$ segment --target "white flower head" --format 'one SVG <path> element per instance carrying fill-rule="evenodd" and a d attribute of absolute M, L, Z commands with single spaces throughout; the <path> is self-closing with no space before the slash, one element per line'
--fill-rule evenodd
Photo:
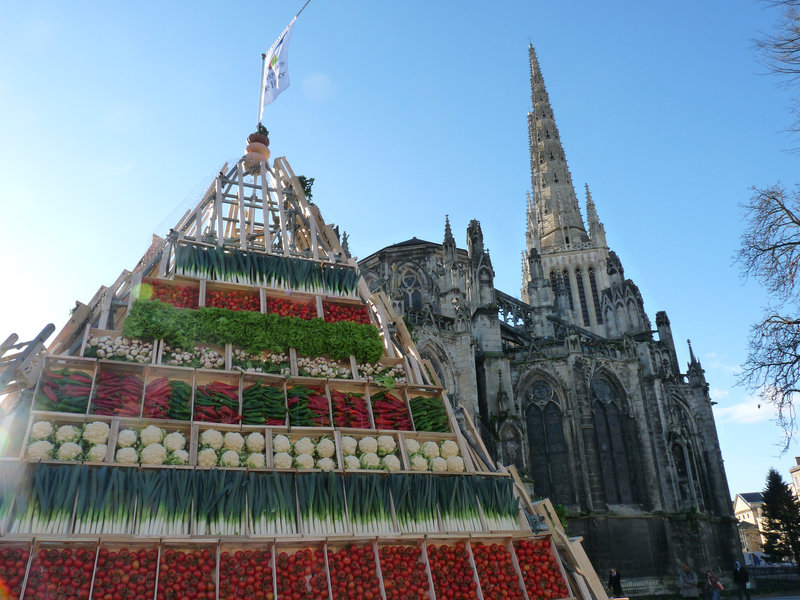
<path fill-rule="evenodd" d="M 423 455 L 427 458 L 439 457 L 439 447 L 436 442 L 429 441 L 422 444 L 421 450 Z"/>
<path fill-rule="evenodd" d="M 189 461 L 189 453 L 185 450 L 180 449 L 170 452 L 168 456 L 167 463 L 171 464 L 180 465 L 187 465 Z"/>
<path fill-rule="evenodd" d="M 294 449 L 295 455 L 301 455 L 306 454 L 313 455 L 315 448 L 315 444 L 311 439 L 307 437 L 303 437 L 294 442 Z"/>
<path fill-rule="evenodd" d="M 251 453 L 247 458 L 247 466 L 253 468 L 264 468 L 266 465 L 266 461 L 264 453 Z"/>
<path fill-rule="evenodd" d="M 312 455 L 303 453 L 296 456 L 294 462 L 295 467 L 299 469 L 312 469 L 315 463 Z"/>
<path fill-rule="evenodd" d="M 34 423 L 31 429 L 29 437 L 31 441 L 36 441 L 48 439 L 52 437 L 54 433 L 54 428 L 53 424 L 47 421 L 39 421 Z"/>
<path fill-rule="evenodd" d="M 140 455 L 142 464 L 151 465 L 163 465 L 167 458 L 167 450 L 161 443 L 151 443 L 143 448 Z"/>
<path fill-rule="evenodd" d="M 428 463 L 424 456 L 416 454 L 411 457 L 411 469 L 414 471 L 428 471 Z"/>
<path fill-rule="evenodd" d="M 446 459 L 447 467 L 448 472 L 460 473 L 464 471 L 464 462 L 462 456 L 450 456 Z"/>
<path fill-rule="evenodd" d="M 164 437 L 163 444 L 168 451 L 173 452 L 180 450 L 184 450 L 186 445 L 186 437 L 180 432 L 176 431 L 168 434 Z"/>
<path fill-rule="evenodd" d="M 417 454 L 420 450 L 420 443 L 413 439 L 406 438 L 405 442 L 407 451 L 409 455 Z"/>
<path fill-rule="evenodd" d="M 265 437 L 261 433 L 257 432 L 252 433 L 248 434 L 245 440 L 245 444 L 248 451 L 252 453 L 260 453 L 264 451 L 266 444 Z"/>
<path fill-rule="evenodd" d="M 222 434 L 219 431 L 212 429 L 204 430 L 200 437 L 200 443 L 201 447 L 207 447 L 217 451 L 222 448 L 224 441 Z"/>
<path fill-rule="evenodd" d="M 137 442 L 138 438 L 137 433 L 133 430 L 129 429 L 119 431 L 117 438 L 117 448 L 128 448 L 133 446 Z"/>
<path fill-rule="evenodd" d="M 278 469 L 290 469 L 292 466 L 292 459 L 291 455 L 287 452 L 280 452 L 273 455 L 273 466 Z"/>
<path fill-rule="evenodd" d="M 444 440 L 440 445 L 440 456 L 446 459 L 451 456 L 459 455 L 459 449 L 458 445 L 455 441 L 451 440 Z"/>
<path fill-rule="evenodd" d="M 342 447 L 342 451 L 345 456 L 351 456 L 356 454 L 358 446 L 358 443 L 356 439 L 350 436 L 343 436 L 341 439 Z"/>
<path fill-rule="evenodd" d="M 139 456 L 135 449 L 131 447 L 122 447 L 117 450 L 115 457 L 116 462 L 123 464 L 138 464 Z"/>
<path fill-rule="evenodd" d="M 80 438 L 80 430 L 71 425 L 65 425 L 58 428 L 56 432 L 56 442 L 60 444 L 67 442 L 77 442 Z"/>
<path fill-rule="evenodd" d="M 211 468 L 217 466 L 218 457 L 216 451 L 212 448 L 206 448 L 198 451 L 197 462 L 198 466 L 202 468 Z"/>
<path fill-rule="evenodd" d="M 396 450 L 397 445 L 395 440 L 392 436 L 386 435 L 382 435 L 377 438 L 378 450 L 378 454 L 382 456 L 393 454 Z"/>
<path fill-rule="evenodd" d="M 321 458 L 327 458 L 329 459 L 335 455 L 336 449 L 334 441 L 327 437 L 322 437 L 318 442 L 316 448 L 317 456 Z"/>
<path fill-rule="evenodd" d="M 287 453 L 291 452 L 292 446 L 290 439 L 286 435 L 278 434 L 273 437 L 273 451 L 277 453 Z"/>
<path fill-rule="evenodd" d="M 236 432 L 228 432 L 224 434 L 223 441 L 223 448 L 227 450 L 232 450 L 237 453 L 241 451 L 244 447 L 245 441 L 242 435 Z"/>
<path fill-rule="evenodd" d="M 60 460 L 78 460 L 82 452 L 82 448 L 77 444 L 73 442 L 65 442 L 58 448 L 57 457 Z"/>
<path fill-rule="evenodd" d="M 107 452 L 107 444 L 98 444 L 91 447 L 88 451 L 86 457 L 88 461 L 97 462 L 101 462 L 105 460 Z"/>
<path fill-rule="evenodd" d="M 361 438 L 358 443 L 358 447 L 359 451 L 362 455 L 368 453 L 377 453 L 378 447 L 378 443 L 375 437 L 368 436 Z"/>
<path fill-rule="evenodd" d="M 391 454 L 383 457 L 381 462 L 384 469 L 388 471 L 397 471 L 401 469 L 401 464 L 400 459 L 395 455 Z"/>
<path fill-rule="evenodd" d="M 227 467 L 238 467 L 240 464 L 240 460 L 238 452 L 229 449 L 229 450 L 224 451 L 220 459 L 220 465 Z"/>
<path fill-rule="evenodd" d="M 40 440 L 29 445 L 27 449 L 27 456 L 32 459 L 36 460 L 52 458 L 54 446 L 48 441 L 44 440 Z"/>
<path fill-rule="evenodd" d="M 447 472 L 447 464 L 446 460 L 440 457 L 435 457 L 430 460 L 430 470 L 436 472 Z"/>
<path fill-rule="evenodd" d="M 350 470 L 355 470 L 360 469 L 360 460 L 357 456 L 353 455 L 348 455 L 344 457 L 345 469 Z"/>
<path fill-rule="evenodd" d="M 332 470 L 336 468 L 336 463 L 330 458 L 322 458 L 317 461 L 316 466 L 317 469 L 320 469 L 325 471 Z"/>
<path fill-rule="evenodd" d="M 380 459 L 376 453 L 371 452 L 361 455 L 361 467 L 365 469 L 376 469 L 380 468 Z"/>
<path fill-rule="evenodd" d="M 83 439 L 93 445 L 102 444 L 106 444 L 109 436 L 110 426 L 105 422 L 101 421 L 97 421 L 85 425 L 83 428 Z"/>
<path fill-rule="evenodd" d="M 148 446 L 152 444 L 160 444 L 164 438 L 166 432 L 162 429 L 154 425 L 149 425 L 142 430 L 140 434 L 140 439 L 143 446 Z"/>

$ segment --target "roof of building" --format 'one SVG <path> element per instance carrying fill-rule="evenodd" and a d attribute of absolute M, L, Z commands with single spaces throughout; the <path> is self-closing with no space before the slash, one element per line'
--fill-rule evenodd
<path fill-rule="evenodd" d="M 762 492 L 750 492 L 748 493 L 741 493 L 737 494 L 748 504 L 759 503 L 763 502 L 763 496 Z"/>

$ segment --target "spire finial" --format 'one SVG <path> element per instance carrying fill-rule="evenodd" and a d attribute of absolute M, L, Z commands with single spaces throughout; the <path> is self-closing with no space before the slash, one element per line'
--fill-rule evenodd
<path fill-rule="evenodd" d="M 698 362 L 697 361 L 694 355 L 690 339 L 687 339 L 687 342 L 690 354 L 690 364 L 694 364 Z"/>
<path fill-rule="evenodd" d="M 452 243 L 454 245 L 455 243 L 454 236 L 453 236 L 449 220 L 449 215 L 446 215 L 444 242 L 446 244 Z"/>

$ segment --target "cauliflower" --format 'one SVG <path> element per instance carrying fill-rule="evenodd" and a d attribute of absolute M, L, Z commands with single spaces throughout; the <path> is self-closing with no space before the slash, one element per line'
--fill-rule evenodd
<path fill-rule="evenodd" d="M 405 441 L 407 451 L 409 455 L 417 454 L 420 450 L 420 444 L 416 440 L 407 438 Z"/>
<path fill-rule="evenodd" d="M 187 451 L 180 449 L 169 453 L 166 462 L 167 464 L 180 465 L 184 465 L 188 464 L 189 459 L 189 455 Z"/>
<path fill-rule="evenodd" d="M 136 451 L 136 450 L 130 447 L 123 447 L 118 449 L 115 456 L 116 462 L 124 464 L 137 464 L 139 460 L 139 456 Z"/>
<path fill-rule="evenodd" d="M 48 441 L 40 440 L 29 445 L 27 449 L 27 456 L 32 459 L 36 460 L 52 458 L 53 451 L 54 447 L 53 444 Z"/>
<path fill-rule="evenodd" d="M 107 453 L 107 444 L 98 444 L 91 447 L 88 451 L 86 457 L 88 461 L 96 462 L 100 462 L 104 461 Z"/>
<path fill-rule="evenodd" d="M 85 425 L 83 428 L 83 439 L 93 445 L 104 444 L 107 442 L 109 436 L 110 426 L 106 423 L 101 421 L 97 421 Z"/>
<path fill-rule="evenodd" d="M 361 439 L 358 443 L 358 449 L 361 454 L 372 453 L 376 453 L 378 449 L 378 443 L 374 437 L 368 436 Z"/>
<path fill-rule="evenodd" d="M 324 471 L 332 470 L 336 468 L 336 464 L 332 459 L 328 458 L 322 458 L 317 461 L 316 466 L 317 469 L 326 470 Z"/>
<path fill-rule="evenodd" d="M 378 454 L 381 456 L 392 454 L 396 451 L 396 443 L 395 439 L 391 436 L 387 435 L 382 435 L 377 438 L 378 450 Z"/>
<path fill-rule="evenodd" d="M 225 451 L 222 455 L 220 459 L 220 465 L 227 467 L 239 467 L 240 461 L 239 454 L 235 451 L 230 449 Z"/>
<path fill-rule="evenodd" d="M 315 448 L 315 444 L 311 439 L 307 437 L 303 437 L 294 442 L 294 451 L 296 456 L 306 454 L 313 455 Z"/>
<path fill-rule="evenodd" d="M 43 440 L 52 437 L 54 430 L 53 424 L 47 421 L 37 421 L 32 427 L 30 433 L 30 439 L 33 441 Z"/>
<path fill-rule="evenodd" d="M 140 455 L 142 464 L 151 465 L 161 465 L 166 461 L 167 455 L 167 450 L 161 443 L 151 443 L 143 448 Z"/>
<path fill-rule="evenodd" d="M 148 446 L 152 444 L 160 444 L 164 438 L 166 432 L 162 429 L 151 424 L 143 429 L 140 434 L 140 439 L 143 446 Z"/>
<path fill-rule="evenodd" d="M 436 442 L 429 441 L 422 444 L 421 450 L 423 455 L 427 458 L 432 458 L 439 457 L 439 448 Z"/>
<path fill-rule="evenodd" d="M 72 425 L 65 425 L 58 428 L 55 439 L 57 443 L 74 442 L 80 440 L 80 431 Z"/>
<path fill-rule="evenodd" d="M 411 470 L 416 471 L 428 471 L 428 465 L 427 461 L 423 455 L 416 454 L 411 457 Z"/>
<path fill-rule="evenodd" d="M 279 434 L 273 437 L 273 451 L 277 453 L 288 453 L 292 450 L 292 445 L 290 440 L 287 436 L 282 434 Z"/>
<path fill-rule="evenodd" d="M 281 469 L 290 469 L 292 466 L 292 458 L 288 452 L 280 452 L 273 455 L 273 464 L 274 468 Z"/>
<path fill-rule="evenodd" d="M 218 450 L 222 448 L 224 440 L 223 436 L 219 431 L 212 429 L 204 430 L 200 437 L 200 446 L 204 448 L 208 447 L 214 450 Z"/>
<path fill-rule="evenodd" d="M 261 433 L 257 432 L 253 432 L 248 435 L 245 439 L 245 444 L 248 451 L 252 453 L 260 453 L 264 451 L 266 444 L 265 437 Z"/>
<path fill-rule="evenodd" d="M 247 458 L 246 466 L 253 468 L 265 468 L 266 464 L 265 455 L 262 453 L 251 453 Z"/>
<path fill-rule="evenodd" d="M 210 468 L 216 466 L 218 458 L 216 451 L 212 448 L 206 448 L 198 452 L 197 461 L 197 465 L 202 468 Z"/>
<path fill-rule="evenodd" d="M 325 459 L 325 458 L 329 459 L 335 455 L 336 448 L 334 441 L 327 437 L 323 437 L 317 442 L 316 451 L 319 458 Z"/>
<path fill-rule="evenodd" d="M 126 429 L 119 432 L 117 438 L 117 448 L 128 448 L 133 446 L 137 441 L 138 437 L 135 431 L 130 429 Z"/>
<path fill-rule="evenodd" d="M 458 445 L 455 441 L 451 440 L 446 440 L 440 443 L 440 456 L 445 459 L 451 456 L 455 456 L 459 455 L 459 449 Z"/>
<path fill-rule="evenodd" d="M 245 441 L 242 435 L 236 432 L 226 432 L 224 436 L 223 448 L 227 450 L 231 450 L 238 453 L 244 448 Z"/>
<path fill-rule="evenodd" d="M 312 455 L 303 453 L 296 456 L 294 462 L 295 467 L 301 469 L 312 469 L 314 466 L 314 460 Z"/>
<path fill-rule="evenodd" d="M 360 459 L 353 455 L 349 455 L 344 457 L 345 469 L 349 470 L 353 470 L 360 469 Z"/>
<path fill-rule="evenodd" d="M 346 456 L 351 456 L 356 454 L 357 450 L 358 443 L 356 439 L 350 436 L 343 436 L 341 439 L 342 454 Z"/>
<path fill-rule="evenodd" d="M 80 446 L 73 442 L 65 442 L 58 448 L 57 457 L 60 460 L 79 460 L 82 450 Z"/>
<path fill-rule="evenodd" d="M 394 455 L 387 455 L 383 457 L 381 462 L 384 469 L 388 471 L 397 471 L 401 469 L 401 463 L 398 457 Z"/>
<path fill-rule="evenodd" d="M 361 467 L 365 469 L 376 469 L 380 468 L 380 460 L 377 454 L 372 452 L 362 454 L 361 459 Z"/>
<path fill-rule="evenodd" d="M 447 464 L 446 460 L 440 457 L 435 457 L 430 460 L 430 470 L 436 472 L 443 472 L 447 471 Z"/>
<path fill-rule="evenodd" d="M 450 472 L 460 473 L 464 471 L 464 462 L 461 456 L 451 456 L 446 459 L 447 467 L 447 471 Z"/>
<path fill-rule="evenodd" d="M 169 451 L 174 452 L 178 450 L 184 450 L 186 443 L 186 439 L 184 435 L 180 432 L 173 432 L 168 434 L 164 437 L 163 444 L 165 448 Z"/>

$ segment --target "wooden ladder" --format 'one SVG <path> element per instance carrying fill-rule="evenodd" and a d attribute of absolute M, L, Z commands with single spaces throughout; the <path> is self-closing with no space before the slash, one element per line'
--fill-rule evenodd
<path fill-rule="evenodd" d="M 55 326 L 51 323 L 46 325 L 36 337 L 26 342 L 18 342 L 18 335 L 13 332 L 0 346 L 0 394 L 7 394 L 31 385 L 30 369 L 38 355 L 44 348 L 44 343 L 55 330 Z M 35 376 L 31 378 L 35 380 Z"/>

